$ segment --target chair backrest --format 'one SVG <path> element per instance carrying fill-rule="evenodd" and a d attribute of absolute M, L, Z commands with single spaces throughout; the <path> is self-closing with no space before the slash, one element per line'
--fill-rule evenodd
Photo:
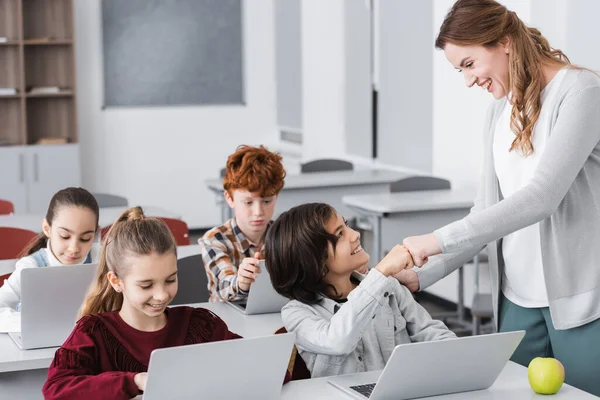
<path fill-rule="evenodd" d="M 25 248 L 37 235 L 35 232 L 23 229 L 7 227 L 0 227 L 0 260 L 16 259 Z"/>
<path fill-rule="evenodd" d="M 0 215 L 9 215 L 14 214 L 14 207 L 13 203 L 7 200 L 0 199 Z"/>
<path fill-rule="evenodd" d="M 171 231 L 175 239 L 178 246 L 190 245 L 189 233 L 189 229 L 187 223 L 181 220 L 177 219 L 168 218 L 162 217 L 158 217 L 164 221 Z"/>
<path fill-rule="evenodd" d="M 336 159 L 318 159 L 301 164 L 301 173 L 322 172 L 344 171 L 353 170 L 353 164 L 348 161 Z"/>
<path fill-rule="evenodd" d="M 12 273 L 7 273 L 9 274 L 0 275 L 0 287 L 2 287 L 4 283 L 5 280 L 9 278 Z"/>
<path fill-rule="evenodd" d="M 177 245 L 178 246 L 190 245 L 189 233 L 189 229 L 187 225 L 184 221 L 176 219 L 161 217 L 157 217 L 164 221 L 170 230 L 174 237 Z M 102 241 L 108 232 L 112 224 L 101 228 L 100 233 L 100 237 Z"/>
<path fill-rule="evenodd" d="M 210 296 L 208 289 L 208 281 L 201 254 L 191 255 L 177 260 L 178 274 L 178 291 L 175 297 L 170 305 L 177 305 L 199 303 L 208 301 Z"/>
<path fill-rule="evenodd" d="M 310 371 L 308 370 L 304 361 L 298 352 L 296 346 L 294 345 L 290 359 L 288 367 L 288 371 L 291 377 L 291 380 L 295 380 L 310 379 L 311 377 Z M 274 334 L 280 334 L 287 333 L 286 327 L 280 327 Z"/>
<path fill-rule="evenodd" d="M 97 202 L 99 207 L 128 207 L 128 202 L 127 198 L 120 196 L 110 194 L 100 193 L 94 193 L 93 195 Z"/>
<path fill-rule="evenodd" d="M 224 178 L 226 174 L 226 169 L 224 166 L 222 169 L 221 167 L 220 174 L 220 178 Z"/>
<path fill-rule="evenodd" d="M 433 190 L 439 190 L 450 189 L 451 185 L 449 181 L 445 179 L 425 176 L 414 176 L 393 182 L 390 186 L 391 193 L 410 191 Z"/>

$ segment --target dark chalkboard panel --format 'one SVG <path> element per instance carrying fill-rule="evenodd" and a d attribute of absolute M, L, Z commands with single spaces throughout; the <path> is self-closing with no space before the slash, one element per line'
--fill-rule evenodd
<path fill-rule="evenodd" d="M 102 9 L 104 64 L 104 106 L 158 106 L 244 104 L 242 29 L 242 0 L 102 0 Z"/>

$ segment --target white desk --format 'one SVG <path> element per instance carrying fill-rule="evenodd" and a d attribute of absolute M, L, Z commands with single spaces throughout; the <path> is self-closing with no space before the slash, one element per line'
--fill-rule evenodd
<path fill-rule="evenodd" d="M 20 350 L 7 334 L 0 334 L 0 399 L 41 399 L 41 389 L 47 378 L 47 371 L 57 348 L 53 348 L 30 350 Z M 225 321 L 231 331 L 247 338 L 264 336 L 272 334 L 283 325 L 280 313 L 246 316 L 229 305 L 222 303 L 198 303 L 190 306 L 209 309 Z"/>
<path fill-rule="evenodd" d="M 274 313 L 258 315 L 246 315 L 229 305 L 222 302 L 216 303 L 203 303 L 193 304 L 190 306 L 205 308 L 213 312 L 228 324 L 229 330 L 246 338 L 251 338 L 272 335 L 277 330 L 283 326 L 283 324 L 280 313 Z"/>
<path fill-rule="evenodd" d="M 389 170 L 366 169 L 363 170 L 309 173 L 286 176 L 284 186 L 278 197 L 274 218 L 283 212 L 297 205 L 313 202 L 323 202 L 331 205 L 347 218 L 355 216 L 354 212 L 343 204 L 341 200 L 343 196 L 351 194 L 365 194 L 390 193 L 390 183 L 413 176 L 412 174 Z M 232 216 L 231 210 L 223 198 L 223 188 L 221 179 L 213 179 L 204 181 L 208 188 L 215 194 L 217 202 L 221 206 L 222 218 L 223 222 Z"/>
<path fill-rule="evenodd" d="M 41 214 L 23 213 L 18 213 L 11 215 L 4 215 L 0 216 L 0 227 L 8 227 L 19 228 L 37 232 L 41 232 L 42 223 L 42 219 L 46 216 Z M 104 207 L 100 209 L 99 222 L 99 226 L 102 227 L 112 224 L 119 216 L 124 211 L 130 207 Z M 142 206 L 146 216 L 163 217 L 177 219 L 181 218 L 180 214 L 173 213 L 158 207 L 148 206 Z"/>
<path fill-rule="evenodd" d="M 509 361 L 494 384 L 490 388 L 485 390 L 430 397 L 427 399 L 454 400 L 517 400 L 547 399 L 551 397 L 535 394 L 530 387 L 527 378 L 527 369 L 515 363 Z M 350 397 L 340 390 L 327 383 L 327 378 L 319 378 L 290 382 L 283 386 L 281 399 L 290 400 L 350 399 Z M 580 400 L 597 399 L 597 397 L 568 385 L 564 384 L 559 392 L 550 398 L 558 400 Z M 427 371 L 422 372 L 426 375 Z"/>
<path fill-rule="evenodd" d="M 191 243 L 190 245 L 178 246 L 177 247 L 177 258 L 179 259 L 194 255 L 201 254 L 201 250 L 199 245 L 196 243 Z"/>
<path fill-rule="evenodd" d="M 476 192 L 470 189 L 437 190 L 374 194 L 370 195 L 352 195 L 343 197 L 342 202 L 348 207 L 360 215 L 368 217 L 373 225 L 373 243 L 372 259 L 377 262 L 381 259 L 383 247 L 390 249 L 396 244 L 401 243 L 405 237 L 429 233 L 447 224 L 463 218 L 468 214 L 475 198 Z"/>

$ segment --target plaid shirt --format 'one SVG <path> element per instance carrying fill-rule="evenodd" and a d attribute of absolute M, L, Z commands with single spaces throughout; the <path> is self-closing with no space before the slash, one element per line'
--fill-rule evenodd
<path fill-rule="evenodd" d="M 200 246 L 203 260 L 208 279 L 208 287 L 211 302 L 239 300 L 246 298 L 249 293 L 239 288 L 237 278 L 238 267 L 244 258 L 251 257 L 260 250 L 247 239 L 236 223 L 233 217 L 223 225 L 214 228 L 207 232 L 198 242 Z M 269 222 L 267 229 L 273 223 Z M 264 244 L 260 251 L 264 251 Z"/>

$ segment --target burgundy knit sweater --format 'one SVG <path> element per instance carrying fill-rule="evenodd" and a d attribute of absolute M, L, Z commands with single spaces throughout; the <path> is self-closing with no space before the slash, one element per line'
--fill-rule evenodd
<path fill-rule="evenodd" d="M 56 353 L 48 374 L 48 379 L 42 390 L 45 399 L 84 399 L 88 400 L 121 399 L 130 399 L 140 394 L 133 377 L 138 373 L 147 371 L 151 353 L 154 349 L 240 338 L 240 336 L 229 331 L 225 323 L 217 316 L 206 309 L 187 307 L 174 307 L 166 309 L 167 321 L 166 327 L 154 332 L 145 332 L 137 330 L 124 322 L 116 311 L 86 316 L 79 320 L 70 336 Z"/>

